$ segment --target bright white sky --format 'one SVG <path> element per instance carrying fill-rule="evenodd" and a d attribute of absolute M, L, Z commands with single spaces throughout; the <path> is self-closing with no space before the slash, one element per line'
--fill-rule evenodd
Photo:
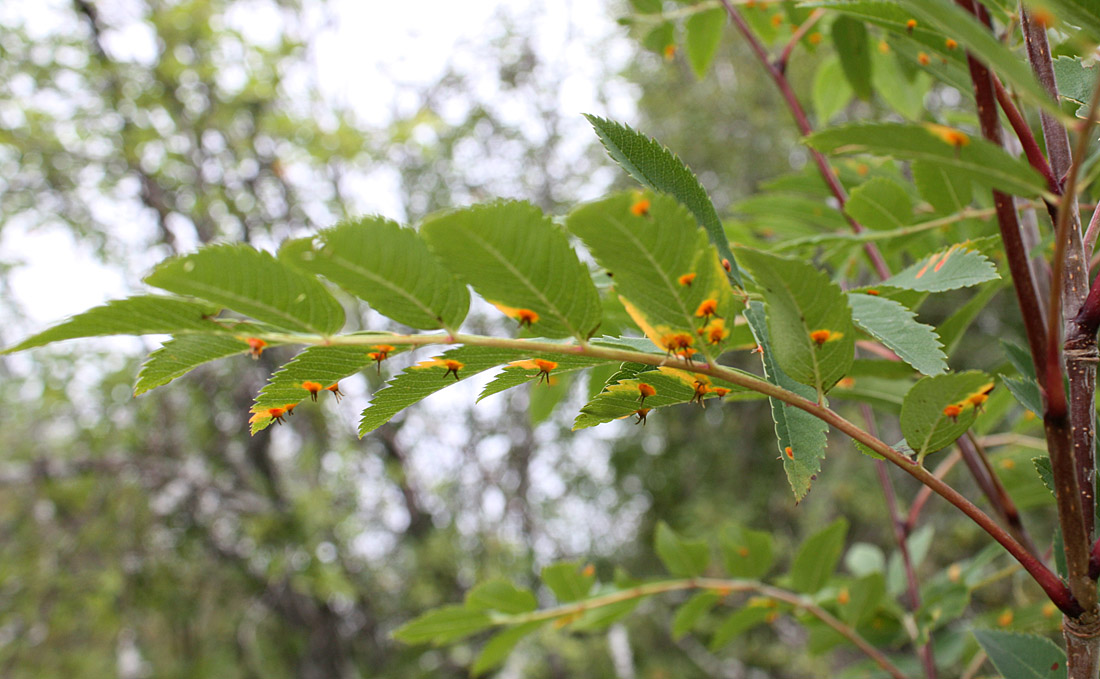
<path fill-rule="evenodd" d="M 595 74 L 625 62 L 631 52 L 622 27 L 616 26 L 607 2 L 569 0 L 547 3 L 530 0 L 466 0 L 459 2 L 396 3 L 380 0 L 332 0 L 330 14 L 315 13 L 309 21 L 322 29 L 313 54 L 313 75 L 334 103 L 350 105 L 366 126 L 385 126 L 396 104 L 406 114 L 417 102 L 401 100 L 402 87 L 433 82 L 449 65 L 485 76 L 478 85 L 481 95 L 491 95 L 496 87 L 496 63 L 474 49 L 495 35 L 499 17 L 506 14 L 516 25 L 530 27 L 542 59 L 567 74 L 558 96 L 564 119 L 575 121 L 578 139 L 592 134 L 579 114 L 593 111 L 628 120 L 633 117 L 632 99 L 625 83 L 611 83 L 612 111 L 600 111 Z M 45 227 L 30 231 L 8 223 L 0 236 L 0 249 L 5 260 L 20 259 L 28 264 L 10 276 L 15 297 L 25 302 L 29 324 L 19 334 L 37 331 L 112 298 L 128 295 L 139 283 L 133 272 L 122 272 L 101 266 L 90 249 L 75 242 L 64 227 Z M 147 61 L 155 54 L 151 32 L 141 23 L 138 4 L 125 0 L 98 3 L 104 15 L 133 19 L 131 26 L 113 37 L 110 47 L 116 57 Z M 8 0 L 0 5 L 0 20 L 24 20 L 32 33 L 48 34 L 72 14 L 68 0 Z M 281 20 L 264 2 L 244 0 L 235 7 L 226 21 L 260 43 L 274 35 Z M 401 217 L 394 185 L 381 180 L 356 186 L 356 199 L 364 212 Z M 118 210 L 116 234 L 140 232 L 140 214 Z M 82 281 L 80 286 L 67 285 L 65 279 Z M 59 277 L 58 261 L 65 262 Z"/>

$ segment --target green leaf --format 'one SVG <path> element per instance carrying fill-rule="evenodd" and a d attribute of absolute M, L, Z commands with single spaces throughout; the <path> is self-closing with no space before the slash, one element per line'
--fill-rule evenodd
<path fill-rule="evenodd" d="M 886 585 L 884 575 L 880 572 L 875 572 L 860 578 L 846 587 L 847 593 L 847 600 L 842 603 L 838 597 L 838 608 L 841 619 L 854 627 L 860 626 L 871 619 L 886 597 Z"/>
<path fill-rule="evenodd" d="M 915 314 L 899 302 L 879 296 L 856 293 L 848 293 L 854 323 L 880 341 L 916 370 L 926 375 L 937 375 L 948 371 L 946 357 L 934 329 L 915 320 Z"/>
<path fill-rule="evenodd" d="M 727 525 L 720 534 L 719 545 L 727 572 L 734 578 L 759 579 L 768 573 L 774 561 L 773 546 L 774 540 L 769 532 L 751 530 L 737 525 Z"/>
<path fill-rule="evenodd" d="M 647 33 L 642 40 L 642 45 L 647 49 L 663 55 L 668 47 L 675 45 L 675 27 L 671 22 L 666 21 L 659 24 Z"/>
<path fill-rule="evenodd" d="M 659 558 L 671 574 L 683 577 L 696 577 L 704 573 L 710 559 L 709 547 L 705 541 L 690 541 L 682 538 L 662 520 L 657 527 L 655 537 L 655 547 Z"/>
<path fill-rule="evenodd" d="M 974 636 L 985 651 L 994 665 L 1005 679 L 1063 679 L 1067 676 L 1065 652 L 1047 638 L 995 630 L 973 630 Z"/>
<path fill-rule="evenodd" d="M 677 368 L 665 366 L 654 368 L 636 364 L 637 368 L 621 371 L 611 378 L 616 380 L 587 403 L 581 410 L 574 422 L 574 430 L 583 429 L 638 414 L 639 409 L 653 409 L 671 405 L 709 400 L 713 398 L 720 398 L 727 393 L 746 393 L 745 388 L 720 380 Z M 642 400 L 641 387 L 644 383 L 656 392 Z M 708 391 L 699 393 L 704 386 Z"/>
<path fill-rule="evenodd" d="M 1055 495 L 1053 473 L 1050 458 L 1044 455 L 1032 458 L 1032 462 L 1037 473 L 1041 481 L 1054 498 Z"/>
<path fill-rule="evenodd" d="M 248 344 L 238 338 L 216 335 L 192 334 L 174 337 L 150 354 L 142 366 L 134 390 L 136 396 L 168 383 L 202 364 L 225 357 L 250 351 Z"/>
<path fill-rule="evenodd" d="M 618 195 L 580 207 L 568 217 L 567 228 L 582 239 L 599 264 L 613 273 L 616 289 L 634 320 L 650 339 L 664 350 L 681 352 L 674 344 L 677 337 L 688 345 L 683 351 L 700 351 L 704 356 L 716 357 L 728 343 L 729 328 L 739 306 L 713 247 L 707 243 L 705 234 L 697 228 L 688 212 L 669 197 L 657 195 L 640 199 L 629 194 Z M 649 200 L 648 214 L 634 214 L 632 209 L 641 200 Z M 713 314 L 704 318 L 699 311 L 705 302 L 713 305 Z M 718 330 L 717 336 L 709 334 L 712 329 Z"/>
<path fill-rule="evenodd" d="M 640 133 L 625 125 L 591 115 L 585 114 L 612 159 L 637 181 L 651 190 L 670 194 L 690 210 L 705 229 L 720 256 L 730 262 L 730 276 L 737 285 L 743 285 L 741 275 L 730 248 L 724 228 L 712 203 L 704 188 L 688 167 L 671 151 L 653 139 Z"/>
<path fill-rule="evenodd" d="M 1062 56 L 1054 60 L 1053 64 L 1059 95 L 1078 104 L 1077 116 L 1083 118 L 1087 116 L 1088 105 L 1092 95 L 1097 80 L 1095 63 L 1085 67 L 1081 59 Z"/>
<path fill-rule="evenodd" d="M 825 455 L 828 426 L 824 421 L 802 410 L 775 399 L 769 399 L 780 453 L 788 480 L 797 501 L 805 497 L 812 481 L 820 470 L 820 463 Z M 816 391 L 791 379 L 780 368 L 775 358 L 768 331 L 763 303 L 753 301 L 745 312 L 745 316 L 762 351 L 762 359 L 766 377 L 769 382 L 809 399 L 815 398 Z"/>
<path fill-rule="evenodd" d="M 537 314 L 528 325 L 536 332 L 546 337 L 574 337 L 587 340 L 600 324 L 602 309 L 598 293 L 586 266 L 582 264 L 569 244 L 566 234 L 535 206 L 520 201 L 499 201 L 440 214 L 427 219 L 421 227 L 421 233 L 437 256 L 469 283 L 485 298 L 511 317 L 523 323 L 522 309 Z"/>
<path fill-rule="evenodd" d="M 844 543 L 848 528 L 848 521 L 842 517 L 834 521 L 827 527 L 804 540 L 796 554 L 791 567 L 791 586 L 797 591 L 809 594 L 815 593 L 826 585 L 835 570 L 843 551 Z"/>
<path fill-rule="evenodd" d="M 541 574 L 543 582 L 554 594 L 561 603 L 568 603 L 579 600 L 587 596 L 592 587 L 595 578 L 594 574 L 583 573 L 577 562 L 561 562 L 546 566 L 542 570 Z"/>
<path fill-rule="evenodd" d="M 359 429 L 360 438 L 387 422 L 400 411 L 436 392 L 482 371 L 522 358 L 531 352 L 475 346 L 463 346 L 448 351 L 438 357 L 424 361 L 410 367 L 389 380 L 386 387 L 375 393 L 369 406 L 362 412 Z M 460 365 L 456 374 L 450 371 L 445 361 L 457 361 Z"/>
<path fill-rule="evenodd" d="M 818 399 L 848 372 L 854 358 L 854 331 L 847 296 L 825 273 L 806 263 L 782 258 L 754 250 L 739 248 L 738 255 L 763 289 L 771 344 L 780 367 L 786 375 L 815 389 Z M 826 333 L 818 342 L 818 333 Z"/>
<path fill-rule="evenodd" d="M 972 182 L 964 173 L 939 164 L 915 160 L 910 167 L 914 182 L 922 198 L 932 205 L 939 212 L 945 214 L 953 214 L 961 212 L 970 204 L 973 198 Z"/>
<path fill-rule="evenodd" d="M 457 280 L 428 249 L 416 233 L 382 217 L 366 217 L 323 230 L 313 238 L 292 241 L 280 251 L 280 256 L 301 269 L 324 276 L 350 293 L 366 301 L 378 312 L 402 324 L 419 329 L 459 328 L 469 308 L 469 294 L 466 286 Z"/>
<path fill-rule="evenodd" d="M 731 614 L 716 630 L 708 646 L 710 652 L 716 652 L 726 645 L 739 635 L 746 631 L 763 623 L 774 613 L 775 609 L 768 606 L 763 602 L 758 605 L 749 605 Z"/>
<path fill-rule="evenodd" d="M 495 668 L 506 660 L 509 655 L 521 640 L 539 629 L 546 621 L 535 621 L 516 626 L 502 631 L 493 636 L 484 646 L 471 667 L 471 674 L 479 676 Z"/>
<path fill-rule="evenodd" d="M 966 244 L 956 244 L 929 256 L 888 279 L 881 285 L 913 290 L 931 292 L 941 292 L 975 285 L 1000 278 L 994 265 L 981 253 L 975 250 L 968 249 Z"/>
<path fill-rule="evenodd" d="M 805 140 L 810 146 L 824 153 L 849 154 L 868 154 L 888 156 L 901 160 L 922 161 L 926 164 L 946 168 L 983 185 L 1010 193 L 1031 197 L 1041 196 L 1048 188 L 1042 177 L 1023 160 L 1013 157 L 997 146 L 983 139 L 966 136 L 953 138 L 957 131 L 946 133 L 950 128 L 928 125 L 885 123 L 863 123 L 832 128 L 815 133 Z M 960 143 L 953 143 L 950 139 L 958 139 Z"/>
<path fill-rule="evenodd" d="M 517 587 L 510 582 L 502 579 L 498 579 L 480 583 L 466 594 L 465 604 L 468 609 L 482 611 L 496 611 L 507 614 L 518 614 L 530 612 L 537 608 L 537 601 L 534 594 L 529 590 Z"/>
<path fill-rule="evenodd" d="M 715 607 L 722 597 L 712 591 L 701 591 L 694 595 L 678 609 L 674 616 L 671 627 L 671 633 L 674 640 L 678 640 L 693 630 L 699 620 Z"/>
<path fill-rule="evenodd" d="M 329 335 L 339 331 L 345 322 L 343 308 L 323 285 L 312 276 L 294 269 L 266 252 L 256 250 L 246 245 L 216 245 L 206 247 L 194 253 L 170 259 L 160 264 L 145 280 L 149 284 L 177 294 L 194 296 L 223 306 L 260 321 L 295 332 Z"/>
<path fill-rule="evenodd" d="M 642 597 L 633 597 L 628 599 L 586 610 L 581 617 L 570 624 L 570 629 L 577 632 L 594 631 L 605 629 L 614 623 L 631 613 L 642 601 Z M 607 594 L 618 591 L 614 588 L 601 588 L 595 595 Z"/>
<path fill-rule="evenodd" d="M 863 22 L 845 16 L 841 16 L 832 23 L 831 35 L 846 79 L 857 96 L 865 101 L 870 100 L 872 93 L 871 81 L 872 66 L 867 29 Z"/>
<path fill-rule="evenodd" d="M 986 308 L 1003 286 L 1005 282 L 983 286 L 976 294 L 947 318 L 938 328 L 938 333 L 946 353 L 950 355 L 954 351 L 967 329 L 980 312 Z"/>
<path fill-rule="evenodd" d="M 1015 377 L 999 375 L 1001 382 L 1022 406 L 1041 418 L 1043 411 L 1041 392 L 1035 379 L 1030 377 Z"/>
<path fill-rule="evenodd" d="M 616 363 L 610 360 L 583 356 L 537 353 L 524 360 L 512 362 L 486 385 L 477 398 L 478 402 L 489 396 L 514 387 L 534 381 L 543 382 L 551 378 L 555 379 L 560 376 L 595 366 Z M 533 362 L 536 359 L 553 362 L 557 366 L 551 369 L 550 378 L 545 377 L 541 368 Z"/>
<path fill-rule="evenodd" d="M 695 13 L 690 16 L 685 23 L 686 29 L 686 43 L 688 59 L 697 78 L 701 80 L 706 74 L 715 56 L 727 18 L 725 10 L 721 8 L 717 8 Z"/>
<path fill-rule="evenodd" d="M 843 79 L 843 73 L 839 60 L 835 58 L 830 58 L 821 62 L 816 71 L 812 87 L 811 98 L 814 111 L 822 127 L 847 106 L 854 93 L 847 81 Z"/>
<path fill-rule="evenodd" d="M 435 645 L 443 645 L 454 642 L 488 628 L 494 624 L 486 613 L 469 609 L 464 606 L 452 605 L 436 609 L 418 617 L 394 631 L 393 638 L 407 644 L 431 643 Z"/>
<path fill-rule="evenodd" d="M 1031 101 L 1044 107 L 1050 113 L 1060 117 L 1061 112 L 1034 75 L 1026 60 L 1021 59 L 973 15 L 948 0 L 896 0 L 897 4 L 909 12 L 921 24 L 935 27 L 950 37 L 1000 75 L 1006 84 L 1011 83 L 1017 92 L 1028 96 Z"/>
<path fill-rule="evenodd" d="M 900 56 L 893 50 L 885 54 L 876 49 L 873 53 L 873 66 L 872 84 L 875 91 L 885 102 L 906 119 L 912 121 L 920 120 L 925 114 L 924 100 L 932 85 L 932 78 L 924 73 L 908 73 Z"/>
<path fill-rule="evenodd" d="M 1035 0 L 1032 4 L 1036 7 L 1045 7 L 1059 20 L 1055 26 L 1056 30 L 1072 33 L 1072 29 L 1067 24 L 1081 28 L 1083 35 L 1078 36 L 1083 42 L 1093 46 L 1100 42 L 1100 5 L 1094 0 Z"/>
<path fill-rule="evenodd" d="M 227 329 L 211 319 L 218 312 L 218 308 L 206 304 L 159 296 L 143 295 L 110 302 L 77 315 L 60 324 L 26 339 L 2 352 L 6 354 L 69 339 L 115 335 L 173 334 L 187 332 L 226 333 Z"/>
<path fill-rule="evenodd" d="M 888 230 L 901 228 L 911 223 L 913 219 L 912 205 L 908 194 L 902 186 L 895 181 L 882 177 L 876 177 L 853 189 L 844 207 L 845 211 L 864 226 L 878 230 Z"/>
<path fill-rule="evenodd" d="M 338 381 L 371 366 L 374 362 L 367 354 L 373 349 L 363 346 L 313 346 L 305 349 L 275 372 L 257 396 L 251 410 L 254 415 L 250 422 L 253 435 L 269 426 L 276 420 L 265 414 L 271 408 L 284 408 L 288 405 L 296 405 L 308 397 L 317 398 L 303 385 L 310 382 L 320 386 L 321 394 L 332 385 L 338 385 Z M 380 343 L 384 342 L 385 335 L 379 335 Z M 391 354 L 399 352 L 395 348 Z"/>
<path fill-rule="evenodd" d="M 987 394 L 993 385 L 992 379 L 980 370 L 924 378 L 916 383 L 905 397 L 900 417 L 900 424 L 903 435 L 920 460 L 929 453 L 939 450 L 952 443 L 969 429 L 976 418 L 981 401 L 981 395 Z"/>

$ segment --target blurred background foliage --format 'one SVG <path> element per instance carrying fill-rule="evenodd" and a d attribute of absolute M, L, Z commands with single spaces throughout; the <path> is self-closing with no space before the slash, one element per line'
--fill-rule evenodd
<path fill-rule="evenodd" d="M 662 571 L 649 545 L 659 518 L 690 535 L 711 533 L 730 520 L 774 533 L 786 561 L 801 538 L 840 514 L 853 522 L 848 541 L 872 543 L 887 556 L 896 551 L 872 465 L 839 437 L 810 497 L 795 505 L 776 457 L 771 419 L 763 402 L 677 410 L 639 427 L 619 422 L 579 436 L 570 432 L 571 416 L 586 390 L 584 379 L 557 389 L 566 404 L 550 415 L 550 391 L 507 393 L 473 407 L 473 391 L 434 399 L 359 442 L 350 423 L 366 395 L 382 383 L 375 373 L 347 383 L 350 405 L 304 410 L 286 426 L 247 436 L 247 409 L 267 375 L 292 354 L 272 348 L 257 363 L 238 358 L 202 369 L 167 389 L 131 398 L 142 343 L 95 342 L 3 359 L 0 378 L 0 674 L 6 677 L 461 677 L 473 650 L 405 647 L 389 639 L 391 630 L 426 609 L 459 599 L 475 581 L 499 575 L 532 586 L 542 565 L 561 558 L 593 563 L 605 580 L 619 567 L 641 577 Z M 497 196 L 523 197 L 554 213 L 628 181 L 558 104 L 571 64 L 545 59 L 536 46 L 541 8 L 506 11 L 434 83 L 405 87 L 386 125 L 364 124 L 347 104 L 326 99 L 306 66 L 320 25 L 339 17 L 328 5 L 290 0 L 75 0 L 50 6 L 48 31 L 30 21 L 4 21 L 0 32 L 0 235 L 6 241 L 59 229 L 132 286 L 160 258 L 221 239 L 266 245 L 323 227 L 361 209 L 357 189 L 376 181 L 393 187 L 399 217 L 412 222 L 435 210 Z M 608 40 L 627 45 L 622 73 L 613 60 L 585 75 L 603 92 L 628 92 L 635 126 L 669 145 L 697 171 L 722 213 L 767 179 L 802 168 L 807 163 L 780 99 L 743 44 L 727 35 L 710 75 L 698 82 L 683 56 L 652 53 L 608 21 Z M 586 636 L 547 631 L 509 660 L 501 677 L 798 677 L 821 673 L 804 629 L 782 622 L 753 632 L 717 654 L 690 637 L 674 642 L 668 632 L 674 599 L 651 603 L 607 632 Z M 919 570 L 929 577 L 985 545 L 974 529 L 933 498 L 920 523 L 935 531 L 935 545 Z M 0 251 L 4 345 L 35 328 L 25 298 L 12 293 L 11 279 L 30 263 Z M 1029 604 L 1038 600 L 1011 575 L 976 594 L 978 600 Z M 257 43 L 239 28 L 242 11 L 277 17 L 274 39 Z M 808 92 L 818 59 L 795 57 L 792 77 Z M 978 338 L 999 334 L 1001 308 L 994 304 L 978 326 Z M 52 261 L 54 284 L 41 295 L 66 295 L 65 261 Z M 501 330 L 491 314 L 473 316 L 481 331 Z M 957 470 L 951 479 L 977 498 L 977 491 Z M 841 115 L 866 114 L 869 104 L 856 102 Z M 912 498 L 917 489 L 899 477 L 901 497 Z M 610 1 L 604 11 L 615 18 L 628 9 Z M 1015 449 L 996 459 L 1028 461 Z M 356 321 L 379 329 L 379 316 Z M 1000 614 L 976 605 L 974 615 Z"/>

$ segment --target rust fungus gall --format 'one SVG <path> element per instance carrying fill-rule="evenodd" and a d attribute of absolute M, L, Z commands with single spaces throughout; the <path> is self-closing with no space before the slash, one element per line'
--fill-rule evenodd
<path fill-rule="evenodd" d="M 441 364 L 447 369 L 444 375 L 445 379 L 449 375 L 453 374 L 457 382 L 460 379 L 458 373 L 464 366 L 464 364 L 456 360 L 450 359 L 444 359 Z"/>
<path fill-rule="evenodd" d="M 644 216 L 648 216 L 651 204 L 649 200 L 643 198 L 634 202 L 630 207 L 630 211 L 633 215 L 641 217 Z"/>
<path fill-rule="evenodd" d="M 534 363 L 539 370 L 538 377 L 538 383 L 546 382 L 549 386 L 550 380 L 550 375 L 551 371 L 558 367 L 557 363 L 553 361 L 542 359 L 534 359 Z"/>
<path fill-rule="evenodd" d="M 245 340 L 249 347 L 251 357 L 254 359 L 260 358 L 264 349 L 268 345 L 265 341 L 261 339 L 253 337 L 250 337 Z"/>
<path fill-rule="evenodd" d="M 680 285 L 690 287 L 695 279 L 697 274 L 693 272 L 679 276 L 678 281 Z"/>
<path fill-rule="evenodd" d="M 316 401 L 318 393 L 323 389 L 323 385 L 319 383 L 311 381 L 306 381 L 301 384 L 302 388 L 309 392 L 313 401 Z"/>
<path fill-rule="evenodd" d="M 336 382 L 324 388 L 333 393 L 335 397 L 337 402 L 339 402 L 343 396 L 343 395 L 340 391 L 338 382 Z"/>

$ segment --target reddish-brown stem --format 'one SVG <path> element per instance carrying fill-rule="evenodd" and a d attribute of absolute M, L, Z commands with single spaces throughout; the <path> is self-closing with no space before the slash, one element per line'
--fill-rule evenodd
<path fill-rule="evenodd" d="M 931 488 L 923 485 L 918 492 L 911 506 L 905 523 L 907 532 L 912 532 L 915 527 L 924 506 L 933 494 Z M 961 454 L 956 447 L 932 472 L 936 478 L 943 479 L 946 475 L 961 459 Z"/>
<path fill-rule="evenodd" d="M 765 48 L 735 6 L 728 0 L 720 0 L 735 26 L 749 44 L 752 50 L 782 95 L 801 133 L 806 136 L 812 134 L 813 129 L 784 72 L 777 64 L 772 62 Z M 842 209 L 847 200 L 847 194 L 836 176 L 829 167 L 825 158 L 817 149 L 807 148 L 821 175 Z M 864 250 L 877 274 L 884 279 L 891 275 L 885 260 L 875 244 L 867 241 L 863 246 Z M 866 229 L 851 216 L 845 215 L 846 219 L 854 232 L 861 233 Z"/>
<path fill-rule="evenodd" d="M 1029 126 L 1005 89 L 999 79 L 994 76 L 993 80 L 997 100 L 1017 137 L 1031 166 L 1042 174 L 1047 181 L 1049 190 L 1056 195 L 1061 195 L 1061 186 L 1058 180 L 1054 177 L 1051 167 L 1039 146 Z"/>
<path fill-rule="evenodd" d="M 884 460 L 875 460 L 877 475 L 882 488 L 890 520 L 898 546 L 906 577 L 909 610 L 916 613 L 920 608 L 921 602 L 919 590 L 919 584 L 908 546 L 909 529 L 905 521 L 903 521 L 899 510 L 895 488 L 889 476 L 888 467 Z M 931 638 L 917 648 L 926 679 L 936 679 L 937 673 Z M 867 431 L 874 436 L 878 436 L 873 413 L 869 405 L 864 403 L 860 405 L 861 413 L 867 424 Z"/>
<path fill-rule="evenodd" d="M 979 485 L 1013 536 L 1034 554 L 1039 555 L 1038 551 L 1024 527 L 1017 507 L 996 473 L 984 449 L 970 431 L 956 442 L 963 458 L 975 479 L 979 479 Z"/>

